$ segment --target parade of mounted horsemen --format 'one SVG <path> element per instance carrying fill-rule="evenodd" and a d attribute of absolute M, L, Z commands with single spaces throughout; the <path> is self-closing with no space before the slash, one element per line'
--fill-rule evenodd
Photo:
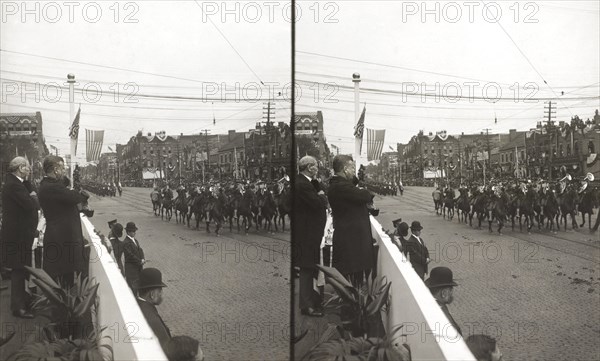
<path fill-rule="evenodd" d="M 492 225 L 497 222 L 497 232 L 501 234 L 508 222 L 513 232 L 517 222 L 520 231 L 530 232 L 536 225 L 539 232 L 546 231 L 557 233 L 562 227 L 565 232 L 569 226 L 574 229 L 586 227 L 586 217 L 588 230 L 595 232 L 599 227 L 600 217 L 596 217 L 595 223 L 591 223 L 594 209 L 599 207 L 600 193 L 600 180 L 592 173 L 588 173 L 583 177 L 572 177 L 563 166 L 560 171 L 565 176 L 556 180 L 507 178 L 501 179 L 492 179 L 486 184 L 477 183 L 459 184 L 457 191 L 454 183 L 448 182 L 437 186 L 432 194 L 436 214 L 451 221 L 456 214 L 459 223 L 468 223 L 472 228 L 475 223 L 480 230 L 483 222 L 487 220 L 489 232 L 493 232 Z M 576 220 L 581 214 L 581 224 Z"/>
<path fill-rule="evenodd" d="M 246 235 L 253 226 L 257 232 L 263 230 L 272 234 L 279 231 L 286 232 L 286 215 L 289 230 L 290 225 L 291 195 L 290 177 L 286 175 L 277 181 L 265 182 L 260 180 L 253 182 L 248 181 L 226 182 L 188 183 L 175 186 L 166 182 L 161 185 L 155 185 L 150 196 L 155 217 L 160 216 L 162 220 L 170 221 L 175 214 L 176 224 L 181 224 L 190 228 L 199 229 L 202 221 L 205 225 L 206 233 L 211 233 L 211 223 L 215 225 L 214 233 L 218 236 L 221 229 L 228 224 L 230 233 L 235 227 L 239 233 L 242 229 Z"/>

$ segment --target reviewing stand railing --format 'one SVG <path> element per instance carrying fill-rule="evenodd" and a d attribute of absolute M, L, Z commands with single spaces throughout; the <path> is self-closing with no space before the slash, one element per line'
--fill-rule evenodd
<path fill-rule="evenodd" d="M 89 278 L 94 278 L 100 285 L 98 291 L 99 304 L 97 318 L 100 328 L 106 327 L 102 334 L 110 339 L 115 361 L 132 361 L 137 360 L 142 361 L 146 360 L 159 361 L 167 360 L 158 340 L 146 321 L 133 294 L 130 290 L 116 263 L 94 231 L 94 227 L 87 217 L 81 215 L 83 236 L 92 246 L 90 252 Z"/>
<path fill-rule="evenodd" d="M 372 234 L 379 246 L 377 269 L 377 275 L 386 277 L 392 284 L 390 291 L 390 305 L 388 313 L 384 315 L 383 323 L 387 331 L 397 325 L 404 324 L 401 334 L 406 334 L 400 342 L 410 345 L 413 360 L 445 360 L 476 361 L 463 339 L 451 324 L 423 282 L 416 273 L 406 258 L 392 242 L 388 235 L 384 233 L 380 224 L 371 215 L 371 222 Z"/>

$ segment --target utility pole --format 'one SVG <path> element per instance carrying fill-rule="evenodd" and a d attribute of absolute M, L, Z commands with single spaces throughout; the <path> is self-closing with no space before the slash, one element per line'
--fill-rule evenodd
<path fill-rule="evenodd" d="M 544 107 L 544 116 L 547 117 L 546 124 L 547 122 L 547 136 L 555 137 L 556 148 L 558 149 L 558 129 L 554 129 L 554 120 L 552 120 L 556 118 L 556 111 L 553 107 L 553 102 L 549 101 Z M 552 150 L 552 146 L 550 145 L 549 153 L 550 161 L 554 161 L 554 153 Z M 553 176 L 552 173 L 552 164 L 548 168 L 549 173 L 549 177 L 551 180 Z M 550 130 L 554 130 L 554 134 L 550 134 Z"/>
<path fill-rule="evenodd" d="M 210 168 L 210 152 L 208 138 L 208 129 L 203 129 L 205 130 L 201 130 L 205 133 L 206 155 L 206 160 L 204 164 L 205 164 L 203 171 L 203 182 L 205 182 L 205 169 Z"/>
<path fill-rule="evenodd" d="M 492 130 L 489 128 L 485 128 L 486 134 L 487 155 L 488 169 L 491 169 L 491 148 L 489 134 L 489 130 Z M 485 166 L 484 168 L 484 185 L 485 183 Z M 485 164 L 485 159 L 484 162 Z"/>

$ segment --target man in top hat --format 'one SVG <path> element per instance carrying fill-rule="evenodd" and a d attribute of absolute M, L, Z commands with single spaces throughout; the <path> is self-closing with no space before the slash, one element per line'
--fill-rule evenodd
<path fill-rule="evenodd" d="M 428 250 L 421 237 L 421 231 L 423 228 L 419 221 L 413 221 L 410 227 L 412 235 L 405 243 L 404 253 L 408 256 L 411 263 L 415 271 L 422 280 L 428 272 L 428 264 L 430 261 Z"/>
<path fill-rule="evenodd" d="M 454 280 L 452 271 L 446 267 L 434 267 L 432 270 L 429 278 L 424 282 L 429 289 L 444 313 L 452 325 L 462 337 L 462 331 L 450 313 L 447 306 L 449 304 L 453 302 L 453 288 L 458 285 Z"/>
<path fill-rule="evenodd" d="M 137 283 L 138 281 L 145 262 L 144 252 L 135 236 L 136 232 L 138 229 L 134 222 L 128 222 L 125 229 L 127 235 L 124 240 L 123 246 L 125 279 L 135 295 L 137 288 Z"/>
<path fill-rule="evenodd" d="M 162 281 L 162 274 L 157 268 L 148 268 L 141 271 L 139 275 L 139 279 L 138 290 L 139 294 L 138 299 L 138 304 L 147 322 L 163 347 L 172 338 L 170 331 L 157 311 L 156 307 L 162 303 L 163 299 L 163 288 L 167 287 Z"/>

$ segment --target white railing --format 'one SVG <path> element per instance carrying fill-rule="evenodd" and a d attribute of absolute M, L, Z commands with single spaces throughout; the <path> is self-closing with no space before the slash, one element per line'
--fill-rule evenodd
<path fill-rule="evenodd" d="M 412 267 L 406 258 L 392 242 L 375 218 L 371 217 L 371 223 L 372 233 L 379 246 L 377 269 L 377 275 L 386 277 L 392 284 L 390 291 L 390 306 L 387 314 L 383 314 L 383 321 L 387 331 L 400 324 L 404 325 L 401 334 L 407 334 L 402 338 L 401 343 L 406 343 L 410 346 L 413 360 L 447 360 L 476 361 L 463 339 L 457 332 L 438 305 L 428 289 Z"/>
<path fill-rule="evenodd" d="M 100 285 L 98 291 L 99 305 L 97 315 L 97 321 L 100 327 L 106 327 L 101 336 L 108 336 L 103 341 L 110 338 L 110 345 L 113 349 L 114 361 L 148 360 L 157 361 L 167 360 L 158 340 L 146 321 L 138 305 L 134 296 L 122 275 L 115 261 L 94 231 L 94 227 L 87 217 L 81 215 L 82 230 L 85 239 L 93 246 L 90 251 L 89 277 L 95 279 Z"/>

